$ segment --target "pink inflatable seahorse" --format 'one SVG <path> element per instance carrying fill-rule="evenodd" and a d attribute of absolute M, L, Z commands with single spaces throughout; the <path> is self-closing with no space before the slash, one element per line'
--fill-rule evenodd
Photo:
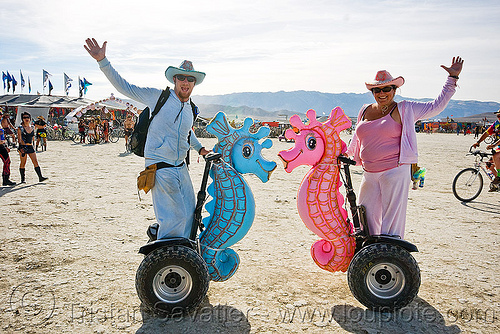
<path fill-rule="evenodd" d="M 297 204 L 299 214 L 305 225 L 313 232 L 322 238 L 314 243 L 311 248 L 311 254 L 313 259 L 320 268 L 333 272 L 338 271 L 345 272 L 354 254 L 355 248 L 355 240 L 352 235 L 353 229 L 351 224 L 347 220 L 347 212 L 343 207 L 344 199 L 339 190 L 341 183 L 339 179 L 339 167 L 337 163 L 337 157 L 346 151 L 346 144 L 338 137 L 341 131 L 350 127 L 352 123 L 340 107 L 333 109 L 327 121 L 323 123 L 316 120 L 316 112 L 312 109 L 307 111 L 308 125 L 302 123 L 299 116 L 295 115 L 290 118 L 290 123 L 300 131 L 297 135 L 291 128 L 285 132 L 286 139 L 295 139 L 295 145 L 292 149 L 285 151 L 280 151 L 278 155 L 283 161 L 285 170 L 289 173 L 299 165 L 309 165 L 313 166 L 304 178 L 298 191 Z"/>

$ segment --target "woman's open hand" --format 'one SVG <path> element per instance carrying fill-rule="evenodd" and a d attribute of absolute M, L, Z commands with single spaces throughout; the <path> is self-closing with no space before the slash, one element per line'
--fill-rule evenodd
<path fill-rule="evenodd" d="M 463 59 L 459 56 L 455 57 L 453 57 L 451 66 L 449 67 L 442 65 L 440 66 L 448 72 L 450 76 L 454 76 L 458 77 L 461 72 L 463 65 Z"/>

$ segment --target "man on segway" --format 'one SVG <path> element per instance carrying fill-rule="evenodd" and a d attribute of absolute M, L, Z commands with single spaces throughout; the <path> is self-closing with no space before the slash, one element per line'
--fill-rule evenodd
<path fill-rule="evenodd" d="M 196 137 L 192 129 L 193 121 L 193 108 L 194 104 L 190 103 L 190 97 L 195 85 L 199 85 L 205 77 L 205 73 L 194 70 L 192 63 L 186 60 L 178 67 L 169 66 L 164 74 L 170 82 L 174 84 L 174 88 L 168 92 L 153 88 L 145 88 L 132 85 L 122 78 L 112 66 L 106 56 L 106 41 L 100 47 L 95 39 L 88 38 L 84 47 L 98 63 L 101 70 L 106 76 L 112 85 L 123 95 L 147 105 L 153 111 L 158 104 L 163 103 L 155 117 L 151 119 L 144 148 L 145 166 L 155 174 L 155 182 L 152 192 L 153 206 L 158 224 L 147 230 L 151 240 L 175 237 L 189 238 L 196 200 L 192 184 L 185 161 L 189 149 L 193 148 L 201 155 L 206 155 L 209 151 L 205 149 Z M 168 95 L 167 99 L 160 102 L 159 98 Z"/>

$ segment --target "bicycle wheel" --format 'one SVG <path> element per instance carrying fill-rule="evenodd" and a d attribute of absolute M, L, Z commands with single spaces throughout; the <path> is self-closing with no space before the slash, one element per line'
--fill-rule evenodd
<path fill-rule="evenodd" d="M 488 136 L 484 141 L 484 143 L 488 145 L 493 143 L 495 140 L 496 136 L 494 135 L 490 136 Z"/>
<path fill-rule="evenodd" d="M 119 137 L 115 131 L 114 131 L 110 133 L 109 137 L 109 141 L 113 143 L 115 143 L 119 141 Z"/>
<path fill-rule="evenodd" d="M 80 133 L 78 132 L 74 132 L 72 138 L 71 138 L 74 143 L 77 144 L 75 143 L 80 143 L 81 137 Z"/>
<path fill-rule="evenodd" d="M 473 200 L 478 197 L 482 190 L 483 186 L 483 178 L 481 174 L 478 169 L 472 168 L 466 168 L 458 173 L 455 177 L 453 181 L 452 188 L 454 196 L 459 200 L 463 202 L 469 202 Z"/>

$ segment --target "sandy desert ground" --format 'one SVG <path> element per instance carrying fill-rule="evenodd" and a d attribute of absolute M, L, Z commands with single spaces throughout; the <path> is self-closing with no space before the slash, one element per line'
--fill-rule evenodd
<path fill-rule="evenodd" d="M 222 283 L 212 282 L 206 298 L 197 312 L 188 317 L 173 319 L 159 319 L 142 312 L 135 288 L 135 272 L 143 258 L 137 251 L 147 240 L 146 227 L 155 220 L 149 193 L 137 199 L 136 176 L 143 166 L 143 159 L 124 152 L 124 139 L 115 144 L 85 145 L 68 142 L 49 142 L 48 151 L 37 154 L 44 173 L 50 180 L 39 184 L 32 167 L 28 161 L 26 184 L 0 188 L 1 217 L 0 232 L 0 332 L 7 333 L 459 333 L 500 333 L 500 277 L 499 256 L 500 193 L 488 193 L 486 188 L 474 202 L 464 204 L 455 199 L 451 190 L 452 180 L 458 171 L 473 164 L 473 158 L 465 155 L 474 140 L 472 136 L 445 134 L 418 134 L 420 165 L 428 168 L 424 189 L 410 190 L 406 239 L 416 244 L 421 252 L 413 253 L 421 268 L 422 282 L 417 299 L 406 308 L 395 313 L 380 314 L 367 311 L 350 293 L 345 274 L 324 272 L 312 262 L 309 250 L 312 243 L 318 238 L 306 228 L 298 216 L 295 199 L 298 186 L 309 167 L 301 167 L 287 175 L 276 154 L 294 144 L 273 140 L 274 146 L 263 154 L 279 164 L 268 183 L 263 184 L 253 175 L 246 176 L 256 198 L 256 216 L 253 226 L 245 238 L 234 247 L 241 257 L 240 269 L 230 280 Z M 203 165 L 192 155 L 191 173 L 196 190 L 199 186 Z M 19 181 L 18 170 L 19 157 L 12 152 L 13 181 Z M 358 187 L 362 170 L 358 166 L 353 173 L 354 184 Z M 208 148 L 213 146 L 215 139 L 200 139 Z"/>

